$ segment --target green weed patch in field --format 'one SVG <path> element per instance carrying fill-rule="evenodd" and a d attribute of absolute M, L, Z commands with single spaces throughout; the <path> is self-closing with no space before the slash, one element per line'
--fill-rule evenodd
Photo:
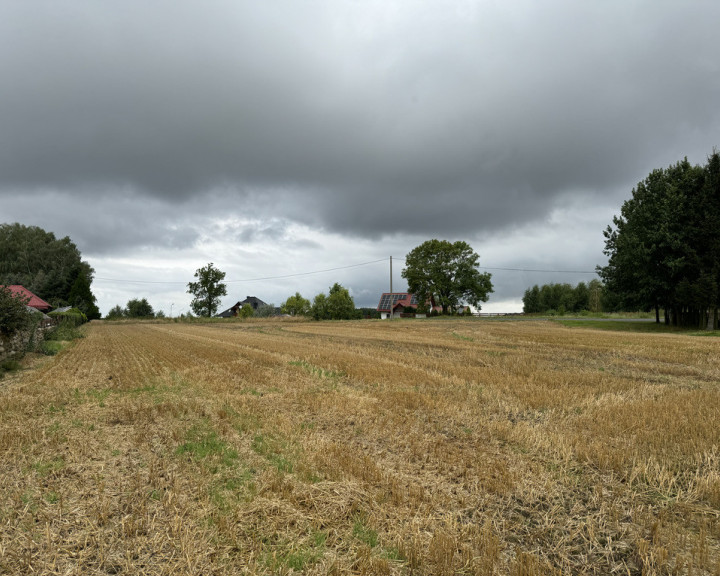
<path fill-rule="evenodd" d="M 237 451 L 233 449 L 223 440 L 218 436 L 216 431 L 211 428 L 207 422 L 203 422 L 194 426 L 187 431 L 186 436 L 186 441 L 176 449 L 176 454 L 181 455 L 187 455 L 195 461 L 211 460 L 211 472 L 216 473 L 219 466 L 229 467 L 235 464 L 238 458 Z"/>
<path fill-rule="evenodd" d="M 314 376 L 321 379 L 327 379 L 335 381 L 338 380 L 346 375 L 343 371 L 330 370 L 319 367 L 305 361 L 292 361 L 288 363 L 293 366 L 301 367 Z"/>
<path fill-rule="evenodd" d="M 557 318 L 552 321 L 571 328 L 587 328 L 600 330 L 630 332 L 655 333 L 689 333 L 686 329 L 660 324 L 650 321 L 617 320 L 611 319 L 561 319 Z"/>
<path fill-rule="evenodd" d="M 254 438 L 251 445 L 253 451 L 267 459 L 271 464 L 281 472 L 292 473 L 295 468 L 297 457 L 297 449 L 294 448 L 287 442 L 267 434 L 257 434 Z"/>
<path fill-rule="evenodd" d="M 44 478 L 55 472 L 62 470 L 65 466 L 65 461 L 63 457 L 57 457 L 53 459 L 45 461 L 39 461 L 33 464 L 33 469 L 35 470 L 39 477 Z"/>
<path fill-rule="evenodd" d="M 293 545 L 293 542 L 283 542 L 272 546 L 272 550 L 267 550 L 263 556 L 263 563 L 274 573 L 285 573 L 289 570 L 298 572 L 302 572 L 320 560 L 324 553 L 327 534 L 320 532 L 314 534 L 308 539 L 299 544 Z"/>
<path fill-rule="evenodd" d="M 367 526 L 365 521 L 361 518 L 357 518 L 353 524 L 353 536 L 362 542 L 366 544 L 371 548 L 375 548 L 378 544 L 378 533 Z"/>
<path fill-rule="evenodd" d="M 19 370 L 21 367 L 20 363 L 14 359 L 8 359 L 0 363 L 0 380 L 4 375 L 5 373 Z"/>
<path fill-rule="evenodd" d="M 453 331 L 451 333 L 454 338 L 459 339 L 465 341 L 474 341 L 474 338 L 467 336 L 463 335 Z"/>

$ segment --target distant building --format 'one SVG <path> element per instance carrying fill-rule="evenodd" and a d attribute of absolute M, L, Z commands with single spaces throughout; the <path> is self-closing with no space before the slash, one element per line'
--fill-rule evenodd
<path fill-rule="evenodd" d="M 15 297 L 19 296 L 26 300 L 28 300 L 26 304 L 28 307 L 43 312 L 47 312 L 51 310 L 52 306 L 21 285 L 9 285 L 7 286 L 0 286 L 0 288 L 7 288 Z"/>
<path fill-rule="evenodd" d="M 253 296 L 247 296 L 245 300 L 237 302 L 237 303 L 228 309 L 218 314 L 217 317 L 228 318 L 232 317 L 236 317 L 239 315 L 239 311 L 242 309 L 245 304 L 249 304 L 253 309 L 253 310 L 257 310 L 261 306 L 268 305 L 258 298 Z"/>
<path fill-rule="evenodd" d="M 418 303 L 416 296 L 413 294 L 405 292 L 406 293 L 383 293 L 377 308 L 382 320 L 388 318 L 392 312 L 392 316 L 400 316 L 404 311 L 406 307 L 409 308 L 417 309 Z"/>

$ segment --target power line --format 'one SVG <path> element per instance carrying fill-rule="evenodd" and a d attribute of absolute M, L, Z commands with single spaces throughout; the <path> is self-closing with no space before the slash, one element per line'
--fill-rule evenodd
<path fill-rule="evenodd" d="M 229 284 L 284 279 L 289 278 L 306 276 L 366 266 L 388 261 L 384 258 L 376 260 L 350 265 L 284 275 L 261 277 L 245 279 L 228 280 L 224 283 Z M 485 270 L 542 273 L 579 274 L 597 274 L 597 271 L 565 270 L 541 269 L 510 268 L 506 267 L 488 267 L 480 266 L 479 268 Z M 95 277 L 94 280 L 129 284 L 162 284 L 187 285 L 186 281 L 161 281 L 131 280 L 100 277 Z M 405 262 L 402 258 L 397 261 Z"/>
<path fill-rule="evenodd" d="M 235 283 L 282 279 L 311 275 L 346 269 L 355 268 L 386 261 L 386 259 L 382 259 L 356 264 L 319 270 L 276 276 L 260 277 L 256 278 L 231 280 L 224 281 L 225 284 Z M 187 284 L 187 282 L 177 281 L 155 281 L 133 280 L 118 279 L 110 278 L 97 277 L 93 280 L 107 281 L 123 283 L 148 284 Z"/>
<path fill-rule="evenodd" d="M 504 271 L 527 272 L 550 273 L 577 274 L 597 274 L 596 271 L 563 270 L 539 269 L 510 268 L 504 267 L 493 267 L 479 266 L 478 269 Z M 405 259 L 396 259 L 394 260 L 405 262 Z"/>
<path fill-rule="evenodd" d="M 522 272 L 532 272 L 551 273 L 584 274 L 597 274 L 597 271 L 589 271 L 567 270 L 560 270 L 538 269 L 505 268 L 491 267 L 482 267 L 478 267 L 486 270 L 515 271 Z"/>

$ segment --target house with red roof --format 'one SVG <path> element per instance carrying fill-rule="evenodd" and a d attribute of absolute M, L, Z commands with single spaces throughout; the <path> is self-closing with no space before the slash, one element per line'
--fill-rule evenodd
<path fill-rule="evenodd" d="M 42 312 L 46 312 L 52 309 L 51 305 L 37 296 L 29 290 L 20 285 L 10 285 L 6 286 L 0 286 L 0 288 L 6 288 L 16 297 L 21 297 L 25 301 L 27 306 L 38 310 Z"/>
<path fill-rule="evenodd" d="M 406 311 L 409 309 L 417 310 L 418 306 L 418 301 L 416 295 L 406 292 L 401 293 L 382 293 L 377 309 L 380 314 L 381 319 L 387 319 L 392 312 L 392 317 L 400 317 L 403 315 L 414 314 Z M 428 306 L 432 310 L 442 311 L 441 307 L 432 306 L 429 301 Z"/>

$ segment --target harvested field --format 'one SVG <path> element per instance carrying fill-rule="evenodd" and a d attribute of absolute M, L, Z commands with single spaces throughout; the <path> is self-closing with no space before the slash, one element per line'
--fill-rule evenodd
<path fill-rule="evenodd" d="M 276 321 L 207 324 L 157 323 L 92 323 L 86 337 L 36 368 L 0 382 L 0 574 L 514 574 L 720 574 L 720 346 L 715 338 L 575 329 L 540 321 L 467 320 L 323 323 Z"/>

